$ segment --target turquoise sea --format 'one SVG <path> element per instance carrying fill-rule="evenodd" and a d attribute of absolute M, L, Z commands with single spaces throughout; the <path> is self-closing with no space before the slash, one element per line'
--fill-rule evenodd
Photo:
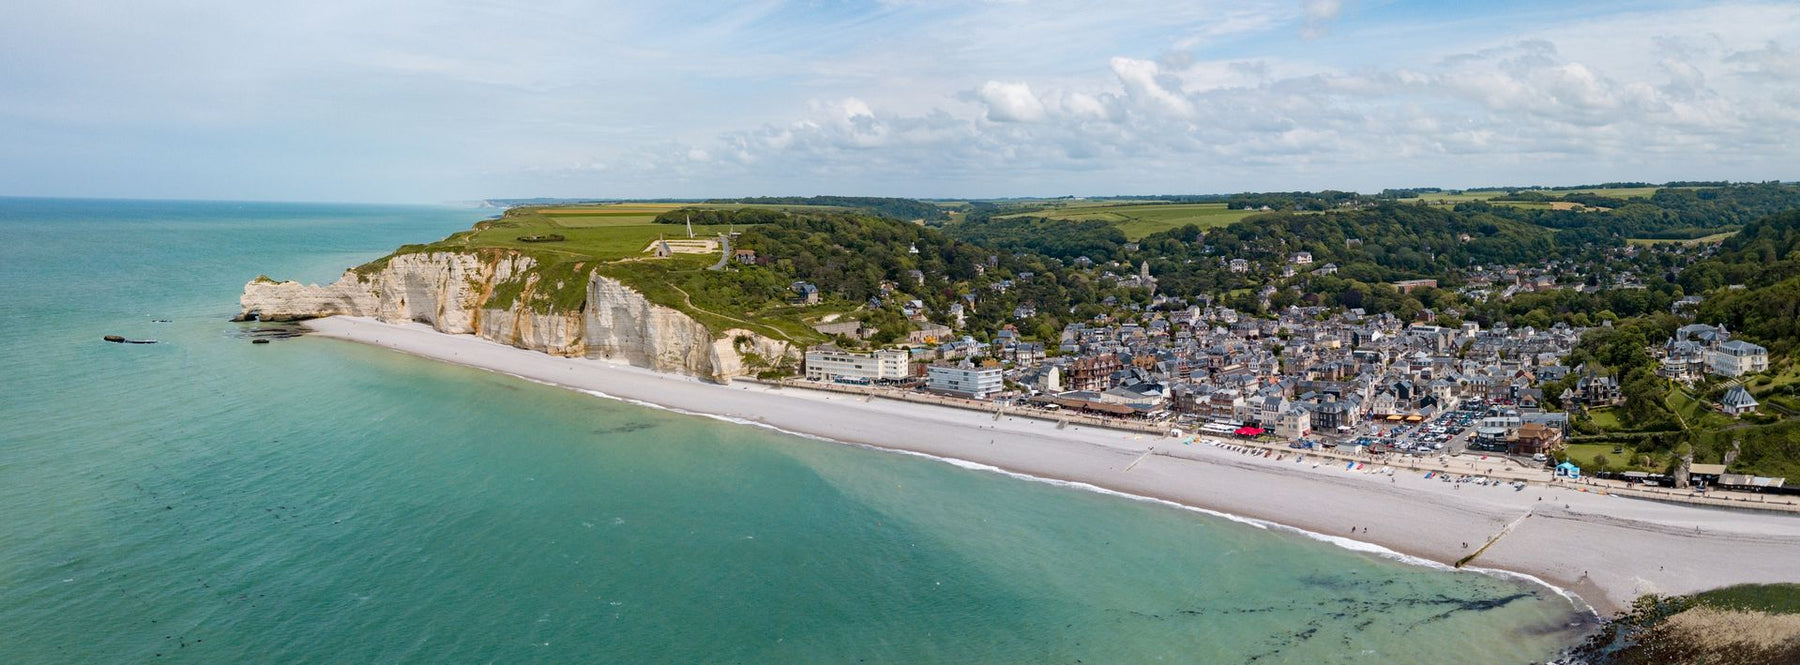
<path fill-rule="evenodd" d="M 0 663 L 522 662 L 911 663 L 1521 663 L 1546 660 L 1571 640 L 1572 604 L 1543 586 L 1406 564 L 1164 505 L 1085 492 L 931 461 L 643 408 L 343 342 L 305 337 L 252 346 L 231 316 L 242 284 L 259 274 L 322 282 L 399 244 L 439 238 L 493 212 L 452 208 L 242 203 L 0 199 L 0 564 Z M 105 334 L 160 340 L 155 346 L 102 343 Z"/>

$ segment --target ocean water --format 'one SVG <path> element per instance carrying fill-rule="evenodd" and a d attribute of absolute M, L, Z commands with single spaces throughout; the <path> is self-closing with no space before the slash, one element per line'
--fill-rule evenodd
<path fill-rule="evenodd" d="M 942 463 L 634 406 L 339 341 L 305 337 L 252 346 L 231 316 L 242 284 L 259 274 L 321 282 L 398 244 L 439 238 L 491 212 L 457 208 L 0 199 L 0 480 L 0 663 L 253 662 L 1426 663 L 1544 661 L 1571 640 L 1572 603 L 1540 585 L 1407 564 L 1168 506 L 1070 489 Z M 105 334 L 160 340 L 155 346 L 102 343 Z"/>

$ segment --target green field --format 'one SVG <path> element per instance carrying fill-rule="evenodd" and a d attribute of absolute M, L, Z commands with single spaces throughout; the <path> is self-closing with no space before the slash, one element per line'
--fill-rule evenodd
<path fill-rule="evenodd" d="M 1030 216 L 1073 221 L 1103 221 L 1118 227 L 1132 241 L 1157 232 L 1192 224 L 1205 228 L 1225 226 L 1258 212 L 1247 210 L 1231 210 L 1223 203 L 1174 204 L 1170 203 L 1105 201 L 1107 202 L 1059 202 L 1054 205 L 1005 216 Z"/>
<path fill-rule="evenodd" d="M 439 251 L 480 252 L 484 250 L 510 250 L 532 257 L 538 264 L 535 284 L 519 280 L 494 286 L 492 305 L 507 306 L 522 299 L 537 311 L 575 309 L 585 299 L 587 276 L 597 272 L 623 281 L 656 303 L 683 311 L 718 333 L 734 328 L 748 329 L 780 339 L 806 343 L 823 338 L 804 323 L 831 308 L 762 307 L 754 312 L 748 304 L 730 300 L 731 289 L 720 288 L 720 281 L 733 279 L 728 274 L 705 270 L 717 260 L 719 254 L 680 254 L 660 259 L 645 250 L 657 239 L 687 240 L 684 226 L 653 223 L 656 215 L 685 204 L 632 204 L 511 209 L 500 219 L 486 220 L 434 243 L 404 246 L 400 253 Z M 697 238 L 716 237 L 723 227 L 695 227 Z M 557 235 L 563 240 L 529 242 L 520 238 Z M 357 269 L 366 272 L 385 265 L 385 257 Z"/>
<path fill-rule="evenodd" d="M 1639 456 L 1635 448 L 1629 445 L 1619 446 L 1607 442 L 1597 444 L 1568 444 L 1565 448 L 1564 453 L 1568 459 L 1588 472 L 1599 471 L 1601 466 L 1594 461 L 1603 455 L 1607 461 L 1607 468 L 1646 471 L 1660 471 L 1665 463 L 1660 453 L 1650 455 L 1652 463 L 1648 466 L 1637 466 L 1631 463 Z M 1622 451 L 1615 454 L 1615 448 Z"/>
<path fill-rule="evenodd" d="M 479 223 L 473 230 L 461 232 L 425 247 L 432 250 L 470 250 L 486 248 L 503 248 L 520 250 L 535 255 L 551 255 L 572 260 L 603 262 L 645 256 L 644 249 L 658 237 L 685 238 L 685 229 L 679 226 L 652 223 L 654 214 L 609 215 L 584 209 L 578 214 L 568 211 L 548 211 L 540 209 L 514 209 L 501 219 Z M 565 241 L 536 243 L 523 241 L 521 237 L 548 234 L 562 235 Z"/>
<path fill-rule="evenodd" d="M 1600 408 L 1587 411 L 1589 419 L 1597 426 L 1606 431 L 1611 432 L 1623 431 L 1623 425 L 1611 408 Z"/>
<path fill-rule="evenodd" d="M 1623 199 L 1636 198 L 1649 198 L 1661 187 L 1638 187 L 1636 188 L 1596 188 L 1565 190 L 1521 190 L 1541 192 L 1547 196 L 1559 196 L 1578 193 L 1593 194 Z M 1430 202 L 1441 202 L 1449 204 L 1490 199 L 1508 194 L 1506 190 L 1496 189 L 1474 189 L 1450 192 L 1422 193 L 1418 199 Z"/>
<path fill-rule="evenodd" d="M 1703 237 L 1690 239 L 1667 239 L 1645 238 L 1631 238 L 1626 241 L 1631 244 L 1645 246 L 1651 246 L 1665 244 L 1677 244 L 1687 246 L 1695 246 L 1705 244 L 1721 242 L 1737 233 L 1737 231 L 1728 231 Z"/>
<path fill-rule="evenodd" d="M 1448 192 L 1422 193 L 1417 199 L 1432 203 L 1442 203 L 1451 204 L 1487 200 L 1507 193 L 1501 190 L 1462 190 L 1464 191 Z"/>
<path fill-rule="evenodd" d="M 1600 188 L 1569 190 L 1556 190 L 1556 194 L 1568 194 L 1577 193 L 1596 194 L 1616 198 L 1649 198 L 1662 187 L 1637 187 L 1635 188 Z"/>
<path fill-rule="evenodd" d="M 1733 421 L 1727 416 L 1714 410 L 1711 403 L 1690 397 L 1685 391 L 1678 388 L 1671 388 L 1666 397 L 1665 404 L 1679 415 L 1681 419 L 1691 428 L 1700 429 L 1720 429 L 1730 426 Z"/>
<path fill-rule="evenodd" d="M 1765 375 L 1750 379 L 1745 384 L 1747 389 L 1760 399 L 1800 382 L 1800 364 L 1779 364 L 1771 367 L 1771 371 Z"/>
<path fill-rule="evenodd" d="M 1768 612 L 1775 614 L 1800 614 L 1800 584 L 1787 583 L 1763 585 L 1747 584 L 1721 588 L 1696 594 L 1692 597 L 1703 604 L 1721 609 Z"/>

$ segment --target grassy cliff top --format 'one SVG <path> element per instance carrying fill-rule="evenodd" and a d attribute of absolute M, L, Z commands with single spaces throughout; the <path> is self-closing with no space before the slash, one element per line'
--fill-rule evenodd
<path fill-rule="evenodd" d="M 1751 664 L 1800 662 L 1800 583 L 1737 585 L 1686 596 L 1663 597 L 1652 595 L 1640 597 L 1629 610 L 1607 621 L 1598 632 L 1572 651 L 1577 662 L 1608 663 L 1623 665 L 1662 663 L 1692 663 Z"/>
<path fill-rule="evenodd" d="M 486 220 L 434 243 L 404 245 L 390 255 L 353 269 L 365 277 L 384 268 L 393 256 L 428 252 L 513 253 L 531 257 L 539 267 L 526 278 L 496 285 L 489 308 L 507 308 L 521 302 L 537 312 L 577 310 L 585 303 L 587 278 L 596 273 L 619 280 L 658 304 L 680 310 L 707 325 L 717 336 L 732 328 L 748 329 L 778 339 L 807 343 L 824 339 L 807 325 L 807 318 L 826 314 L 831 308 L 793 308 L 780 301 L 748 300 L 732 286 L 741 271 L 762 269 L 755 266 L 733 266 L 725 271 L 707 271 L 721 256 L 715 239 L 727 228 L 695 226 L 694 241 L 714 241 L 709 249 L 691 243 L 684 226 L 654 223 L 657 214 L 695 204 L 667 203 L 627 203 L 619 204 L 513 208 L 497 219 Z M 668 239 L 678 253 L 659 258 L 649 249 L 660 239 Z M 719 204 L 705 207 L 740 208 L 743 204 Z M 805 206 L 770 206 L 786 209 Z"/>

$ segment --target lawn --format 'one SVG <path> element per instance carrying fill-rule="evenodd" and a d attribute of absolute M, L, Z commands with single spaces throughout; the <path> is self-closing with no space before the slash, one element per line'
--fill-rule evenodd
<path fill-rule="evenodd" d="M 1607 459 L 1609 467 L 1629 470 L 1656 471 L 1662 468 L 1663 461 L 1658 454 L 1651 454 L 1652 465 L 1645 467 L 1637 467 L 1629 464 L 1639 456 L 1636 449 L 1630 446 L 1617 446 L 1621 452 L 1615 453 L 1615 444 L 1599 443 L 1597 444 L 1568 444 L 1564 451 L 1569 460 L 1586 470 L 1599 470 L 1601 466 L 1595 462 L 1596 457 L 1603 456 Z"/>
<path fill-rule="evenodd" d="M 1774 367 L 1772 372 L 1764 375 L 1758 376 L 1745 382 L 1746 388 L 1754 395 L 1761 399 L 1766 395 L 1783 389 L 1800 381 L 1800 364 L 1786 364 L 1788 365 Z"/>
<path fill-rule="evenodd" d="M 1672 388 L 1667 396 L 1667 404 L 1678 413 L 1691 429 L 1717 429 L 1729 426 L 1733 422 L 1730 418 L 1713 410 L 1708 402 L 1693 398 L 1681 389 Z"/>
<path fill-rule="evenodd" d="M 1008 216 L 1032 216 L 1075 221 L 1103 221 L 1118 227 L 1132 241 L 1157 232 L 1192 224 L 1205 228 L 1225 226 L 1254 214 L 1259 211 L 1228 209 L 1224 203 L 1175 204 L 1150 202 L 1137 203 L 1103 202 L 1082 202 L 1063 204 Z"/>
<path fill-rule="evenodd" d="M 1592 409 L 1587 412 L 1589 418 L 1595 425 L 1608 432 L 1615 432 L 1624 431 L 1624 427 L 1615 413 L 1609 408 L 1602 409 Z"/>

